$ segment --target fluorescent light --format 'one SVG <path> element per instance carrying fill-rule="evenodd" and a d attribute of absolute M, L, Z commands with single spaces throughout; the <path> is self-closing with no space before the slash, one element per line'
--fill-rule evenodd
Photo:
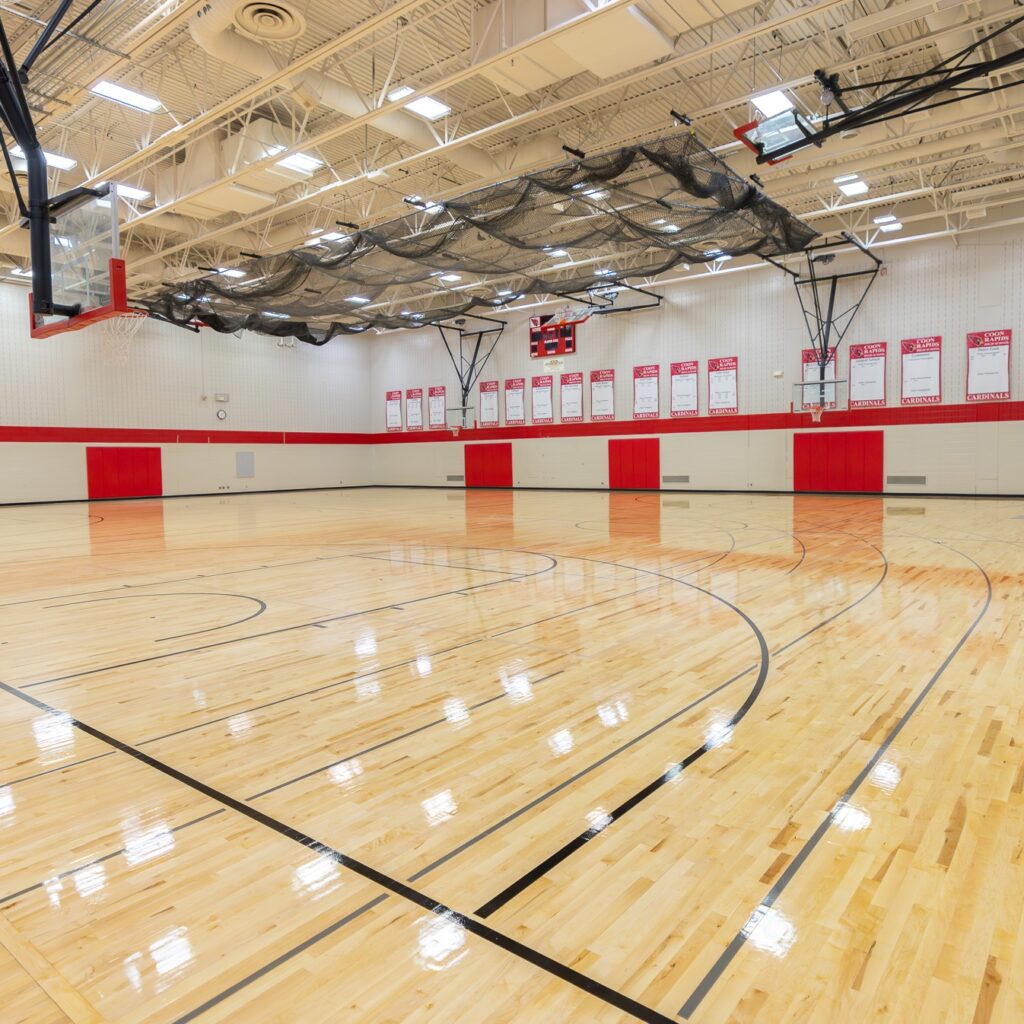
<path fill-rule="evenodd" d="M 792 101 L 781 90 L 775 90 L 752 98 L 751 102 L 764 117 L 769 118 L 778 115 L 794 108 Z"/>
<path fill-rule="evenodd" d="M 318 227 L 309 231 L 310 236 L 318 236 L 322 234 L 325 229 Z"/>
<path fill-rule="evenodd" d="M 405 108 L 430 120 L 436 120 L 451 113 L 451 108 L 442 102 L 430 96 L 423 96 L 406 104 Z"/>
<path fill-rule="evenodd" d="M 680 231 L 680 227 L 674 224 L 666 224 L 662 230 L 667 233 L 676 233 Z"/>
<path fill-rule="evenodd" d="M 894 221 L 878 225 L 881 232 L 891 232 L 900 230 L 903 228 L 903 224 L 898 221 Z"/>
<path fill-rule="evenodd" d="M 664 218 L 660 218 L 653 221 L 652 220 L 652 224 L 656 226 L 665 224 L 666 220 Z"/>
<path fill-rule="evenodd" d="M 156 99 L 104 80 L 97 83 L 89 90 L 95 94 L 133 108 L 152 113 L 163 108 L 162 103 Z"/>
<path fill-rule="evenodd" d="M 393 102 L 398 101 L 412 94 L 415 90 L 412 86 L 404 85 L 393 90 L 388 93 L 388 100 Z"/>
<path fill-rule="evenodd" d="M 724 251 L 720 248 L 712 248 L 714 249 L 705 250 L 703 255 L 717 258 L 724 255 Z"/>
<path fill-rule="evenodd" d="M 440 275 L 440 280 L 447 283 L 453 283 L 462 280 L 460 275 L 452 273 L 448 273 Z"/>
<path fill-rule="evenodd" d="M 54 154 L 44 151 L 45 162 L 49 165 L 62 170 L 69 170 L 74 169 L 77 165 L 77 161 L 72 159 L 58 154 Z M 10 149 L 11 155 L 20 159 L 25 160 L 25 155 L 23 149 L 16 145 Z"/>
<path fill-rule="evenodd" d="M 347 239 L 349 235 L 339 232 L 333 231 L 321 235 L 319 240 L 326 241 L 337 241 Z"/>
<path fill-rule="evenodd" d="M 849 197 L 866 194 L 869 190 L 869 186 L 867 182 L 858 179 L 852 181 L 846 182 L 839 185 L 839 190 L 845 195 Z"/>
<path fill-rule="evenodd" d="M 116 186 L 118 196 L 139 201 L 149 198 L 151 194 L 148 190 L 139 189 L 129 185 L 117 184 Z"/>
<path fill-rule="evenodd" d="M 565 257 L 569 255 L 567 251 L 563 249 L 558 249 L 556 250 L 548 251 L 547 254 L 550 258 L 560 258 Z"/>
<path fill-rule="evenodd" d="M 218 268 L 217 272 L 219 275 L 237 279 L 246 277 L 246 273 L 238 269 L 230 268 Z"/>
<path fill-rule="evenodd" d="M 606 198 L 608 194 L 607 190 L 597 189 L 589 189 L 583 192 L 583 195 L 596 200 Z"/>
<path fill-rule="evenodd" d="M 874 223 L 880 225 L 890 223 L 897 221 L 896 215 L 890 214 L 886 214 L 884 215 L 876 216 L 874 219 Z"/>
<path fill-rule="evenodd" d="M 856 173 L 847 173 L 834 178 L 833 183 L 837 185 L 857 180 L 860 176 Z"/>
<path fill-rule="evenodd" d="M 351 303 L 359 305 L 368 304 L 371 300 L 370 298 L 359 295 L 348 296 L 345 301 Z"/>
<path fill-rule="evenodd" d="M 300 152 L 292 154 L 277 162 L 277 166 L 282 166 L 300 173 L 310 175 L 323 166 L 323 161 L 315 157 Z"/>
<path fill-rule="evenodd" d="M 288 319 L 290 314 L 279 312 L 264 310 L 261 315 L 269 318 L 280 319 Z"/>
<path fill-rule="evenodd" d="M 596 271 L 596 276 L 607 276 L 605 277 L 617 276 L 617 271 L 610 269 L 600 269 Z"/>
<path fill-rule="evenodd" d="M 10 272 L 11 275 L 22 277 L 31 277 L 32 273 L 31 268 L 25 268 L 15 267 Z"/>
<path fill-rule="evenodd" d="M 513 295 L 513 291 L 506 289 L 497 292 L 498 297 L 507 297 Z"/>
<path fill-rule="evenodd" d="M 378 169 L 367 170 L 365 173 L 366 178 L 370 180 L 374 180 L 388 177 L 388 174 L 385 170 L 377 168 Z"/>

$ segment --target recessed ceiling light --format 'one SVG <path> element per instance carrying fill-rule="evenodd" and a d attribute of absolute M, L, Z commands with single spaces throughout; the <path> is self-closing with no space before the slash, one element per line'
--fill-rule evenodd
<path fill-rule="evenodd" d="M 62 170 L 69 170 L 74 169 L 77 165 L 77 161 L 72 159 L 58 154 L 54 154 L 44 151 L 45 162 L 49 165 Z M 16 145 L 10 149 L 11 155 L 20 159 L 25 160 L 25 155 L 23 149 Z"/>
<path fill-rule="evenodd" d="M 451 113 L 451 108 L 442 102 L 430 96 L 423 96 L 406 104 L 405 108 L 430 120 L 436 120 Z"/>
<path fill-rule="evenodd" d="M 116 186 L 118 196 L 139 201 L 146 199 L 152 194 L 149 191 L 118 183 Z"/>
<path fill-rule="evenodd" d="M 898 221 L 893 221 L 878 225 L 881 232 L 891 232 L 900 230 L 903 228 L 903 224 Z"/>
<path fill-rule="evenodd" d="M 104 80 L 95 84 L 90 90 L 94 94 L 142 111 L 151 113 L 161 109 L 163 105 L 159 100 Z"/>
<path fill-rule="evenodd" d="M 216 271 L 219 275 L 237 279 L 246 277 L 246 273 L 238 269 L 230 268 L 220 268 Z"/>
<path fill-rule="evenodd" d="M 892 214 L 885 214 L 874 217 L 874 223 L 879 225 L 894 222 L 897 220 L 896 216 Z"/>
<path fill-rule="evenodd" d="M 440 276 L 440 280 L 447 283 L 453 283 L 462 280 L 460 275 L 452 273 L 447 273 Z"/>
<path fill-rule="evenodd" d="M 855 181 L 859 178 L 859 174 L 855 173 L 847 173 L 834 178 L 833 183 L 838 185 L 843 183 Z"/>
<path fill-rule="evenodd" d="M 588 189 L 582 194 L 594 200 L 606 198 L 608 194 L 607 190 L 597 189 Z"/>
<path fill-rule="evenodd" d="M 392 102 L 398 101 L 412 94 L 415 90 L 412 86 L 404 85 L 393 90 L 388 93 L 388 100 Z"/>
<path fill-rule="evenodd" d="M 325 241 L 336 241 L 348 239 L 349 235 L 336 231 L 335 231 L 325 233 L 320 236 L 320 240 Z"/>
<path fill-rule="evenodd" d="M 280 319 L 289 319 L 289 314 L 275 311 L 263 310 L 262 315 L 269 318 Z"/>
<path fill-rule="evenodd" d="M 596 271 L 596 276 L 607 276 L 605 277 L 617 276 L 617 271 L 610 269 L 600 269 Z"/>
<path fill-rule="evenodd" d="M 780 90 L 775 90 L 753 97 L 751 101 L 754 106 L 766 119 L 785 112 L 794 108 L 794 104 L 785 93 Z"/>
<path fill-rule="evenodd" d="M 348 296 L 345 301 L 355 304 L 360 305 L 368 304 L 371 300 L 370 298 L 359 295 Z"/>
<path fill-rule="evenodd" d="M 507 297 L 513 295 L 513 291 L 506 289 L 497 292 L 498 297 Z"/>
<path fill-rule="evenodd" d="M 315 157 L 300 152 L 294 153 L 279 161 L 277 161 L 277 165 L 293 170 L 299 173 L 310 175 L 323 166 L 323 161 Z"/>
<path fill-rule="evenodd" d="M 667 233 L 676 233 L 680 231 L 680 227 L 674 224 L 666 224 L 662 230 Z"/>
<path fill-rule="evenodd" d="M 857 179 L 839 184 L 839 190 L 845 195 L 849 197 L 866 194 L 869 190 L 869 184 L 861 179 Z"/>
<path fill-rule="evenodd" d="M 12 275 L 22 277 L 31 277 L 32 273 L 31 268 L 25 268 L 15 267 L 10 272 Z"/>
<path fill-rule="evenodd" d="M 567 251 L 563 249 L 557 249 L 546 252 L 550 258 L 560 258 L 565 257 L 569 255 Z"/>
<path fill-rule="evenodd" d="M 388 177 L 388 173 L 382 169 L 377 168 L 375 169 L 367 170 L 365 173 L 366 178 L 370 180 L 375 180 Z"/>

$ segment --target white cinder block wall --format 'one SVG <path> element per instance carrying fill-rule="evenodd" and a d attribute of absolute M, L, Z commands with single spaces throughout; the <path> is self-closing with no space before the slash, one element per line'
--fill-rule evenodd
<path fill-rule="evenodd" d="M 593 318 L 579 329 L 577 355 L 565 357 L 565 372 L 583 371 L 585 418 L 590 421 L 589 370 L 614 368 L 617 420 L 632 420 L 632 366 L 659 363 L 661 416 L 668 418 L 671 361 L 700 360 L 699 395 L 701 417 L 706 417 L 708 358 L 739 356 L 739 414 L 788 413 L 795 383 L 801 379 L 801 351 L 809 342 L 791 281 L 771 266 L 731 272 L 727 263 L 723 272 L 663 288 L 665 302 L 660 310 Z M 981 232 L 956 245 L 945 239 L 878 248 L 886 263 L 840 350 L 838 378 L 847 378 L 849 344 L 887 341 L 887 406 L 899 409 L 900 379 L 899 342 L 905 338 L 942 335 L 943 406 L 965 403 L 967 332 L 1008 328 L 1014 331 L 1014 350 L 1024 343 L 1024 235 Z M 1024 493 L 1024 423 L 1000 422 L 885 426 L 885 474 L 927 477 L 926 485 L 889 485 L 894 493 Z M 661 434 L 661 467 L 663 475 L 690 475 L 690 484 L 665 484 L 665 488 L 790 490 L 792 486 L 792 429 Z M 457 376 L 435 330 L 386 334 L 371 340 L 371 422 L 376 433 L 385 430 L 385 391 L 445 384 L 449 406 L 459 405 Z M 513 439 L 514 471 L 516 486 L 606 487 L 607 446 L 605 437 Z M 380 444 L 373 447 L 374 478 L 377 483 L 445 484 L 447 474 L 461 473 L 461 458 L 432 452 L 463 445 Z M 529 359 L 527 311 L 513 316 L 481 379 L 500 381 L 500 422 L 504 424 L 504 379 L 527 377 L 527 423 L 530 419 L 529 377 L 546 373 L 541 360 Z M 1024 357 L 1011 353 L 1011 397 L 1024 401 Z M 859 292 L 848 284 L 840 294 L 848 306 Z M 559 422 L 558 373 L 554 383 L 555 424 Z M 479 415 L 479 390 L 469 399 Z"/>

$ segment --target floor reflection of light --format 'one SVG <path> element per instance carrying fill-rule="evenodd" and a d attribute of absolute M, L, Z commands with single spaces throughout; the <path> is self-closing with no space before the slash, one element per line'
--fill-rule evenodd
<path fill-rule="evenodd" d="M 61 904 L 61 896 L 64 886 L 63 882 L 60 878 L 54 877 L 44 881 L 43 887 L 47 894 L 50 904 L 58 909 Z"/>
<path fill-rule="evenodd" d="M 470 721 L 470 715 L 467 706 L 461 699 L 453 698 L 444 702 L 444 711 L 445 717 L 449 722 L 457 727 L 461 727 Z"/>
<path fill-rule="evenodd" d="M 168 826 L 162 822 L 143 829 L 135 822 L 128 822 L 123 826 L 124 850 L 124 858 L 130 866 L 139 865 L 171 851 L 175 845 L 175 838 Z"/>
<path fill-rule="evenodd" d="M 247 713 L 241 713 L 230 718 L 227 723 L 229 731 L 232 736 L 237 736 L 242 735 L 250 731 L 254 725 L 251 716 Z"/>
<path fill-rule="evenodd" d="M 421 802 L 428 824 L 433 827 L 453 817 L 457 811 L 458 806 L 450 790 L 444 790 L 433 796 L 426 799 Z"/>
<path fill-rule="evenodd" d="M 48 715 L 35 719 L 32 723 L 32 729 L 37 747 L 40 752 L 43 763 L 47 763 L 70 752 L 74 746 L 75 737 L 73 721 L 69 715 Z"/>
<path fill-rule="evenodd" d="M 142 993 L 142 983 L 141 974 L 138 964 L 141 959 L 141 953 L 135 952 L 125 959 L 123 963 L 125 974 L 133 989 L 138 993 Z"/>
<path fill-rule="evenodd" d="M 568 753 L 574 748 L 575 742 L 572 733 L 567 729 L 562 729 L 557 732 L 548 738 L 548 745 L 552 752 L 556 756 L 562 756 Z"/>
<path fill-rule="evenodd" d="M 710 749 L 725 745 L 731 738 L 735 727 L 726 719 L 714 719 L 707 724 L 705 731 L 705 744 Z"/>
<path fill-rule="evenodd" d="M 0 787 L 0 827 L 7 827 L 11 826 L 15 823 L 16 815 L 16 803 L 13 792 L 9 786 Z"/>
<path fill-rule="evenodd" d="M 320 898 L 335 890 L 340 883 L 341 871 L 336 861 L 326 856 L 319 856 L 296 868 L 293 874 L 292 887 L 298 893 Z"/>
<path fill-rule="evenodd" d="M 516 674 L 511 676 L 502 678 L 502 685 L 507 695 L 512 703 L 522 703 L 531 700 L 533 695 L 531 685 L 528 676 L 524 674 Z"/>
<path fill-rule="evenodd" d="M 354 646 L 355 653 L 359 658 L 364 659 L 375 656 L 377 652 L 377 640 L 374 632 L 370 630 L 366 630 L 357 637 Z"/>
<path fill-rule="evenodd" d="M 359 759 L 352 759 L 340 764 L 331 766 L 328 770 L 328 775 L 331 781 L 345 788 L 350 788 L 356 779 L 364 773 Z"/>
<path fill-rule="evenodd" d="M 205 709 L 208 704 L 207 698 L 203 690 L 195 689 L 192 692 L 193 700 L 197 708 L 201 709 Z"/>
<path fill-rule="evenodd" d="M 466 946 L 465 928 L 451 912 L 445 914 L 423 919 L 418 936 L 418 962 L 428 970 L 439 971 L 450 969 L 468 953 Z"/>
<path fill-rule="evenodd" d="M 372 700 L 379 696 L 381 690 L 381 686 L 378 680 L 370 678 L 357 681 L 355 686 L 357 699 L 362 700 Z"/>
<path fill-rule="evenodd" d="M 675 762 L 666 766 L 666 767 L 663 777 L 666 782 L 673 782 L 681 776 L 683 771 L 683 767 L 681 763 Z"/>
<path fill-rule="evenodd" d="M 416 660 L 416 667 L 417 671 L 421 677 L 425 677 L 431 674 L 432 670 L 432 662 L 430 657 L 425 655 L 419 655 Z"/>
<path fill-rule="evenodd" d="M 167 933 L 152 943 L 149 948 L 154 965 L 158 974 L 163 976 L 177 973 L 194 959 L 194 954 L 189 940 L 187 936 L 187 928 L 181 927 Z"/>
<path fill-rule="evenodd" d="M 73 882 L 79 895 L 84 899 L 102 890 L 106 884 L 106 877 L 103 865 L 99 864 L 94 864 L 83 867 L 74 872 L 72 876 Z"/>
<path fill-rule="evenodd" d="M 872 784 L 886 792 L 891 793 L 902 779 L 901 769 L 894 762 L 887 760 L 880 760 L 872 770 L 869 777 Z"/>
<path fill-rule="evenodd" d="M 832 811 L 832 821 L 839 829 L 849 832 L 861 831 L 869 827 L 871 823 L 870 814 L 865 810 L 856 806 L 840 800 Z"/>
<path fill-rule="evenodd" d="M 603 808 L 599 807 L 587 813 L 586 818 L 590 827 L 589 831 L 595 834 L 602 831 L 612 823 L 613 819 L 609 812 Z"/>
<path fill-rule="evenodd" d="M 797 934 L 796 929 L 792 922 L 776 909 L 762 904 L 757 907 L 742 929 L 742 933 L 754 947 L 780 958 L 785 957 L 795 942 Z"/>
<path fill-rule="evenodd" d="M 613 727 L 618 724 L 626 722 L 629 718 L 628 708 L 623 700 L 617 700 L 616 701 L 600 705 L 596 708 L 598 717 L 604 726 L 609 727 Z"/>

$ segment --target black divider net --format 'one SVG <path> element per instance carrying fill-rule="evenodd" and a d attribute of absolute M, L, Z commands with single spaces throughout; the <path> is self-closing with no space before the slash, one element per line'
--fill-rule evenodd
<path fill-rule="evenodd" d="M 803 250 L 818 234 L 739 176 L 688 132 L 567 162 L 544 171 L 481 188 L 441 204 L 418 203 L 409 214 L 369 229 L 333 232 L 308 246 L 240 264 L 244 278 L 212 274 L 138 301 L 156 315 L 181 325 L 200 322 L 225 333 L 246 329 L 322 345 L 338 334 L 360 333 L 372 328 L 414 327 L 474 311 L 497 310 L 519 295 L 569 293 L 657 275 L 681 263 L 710 262 L 724 255 L 778 256 Z"/>

